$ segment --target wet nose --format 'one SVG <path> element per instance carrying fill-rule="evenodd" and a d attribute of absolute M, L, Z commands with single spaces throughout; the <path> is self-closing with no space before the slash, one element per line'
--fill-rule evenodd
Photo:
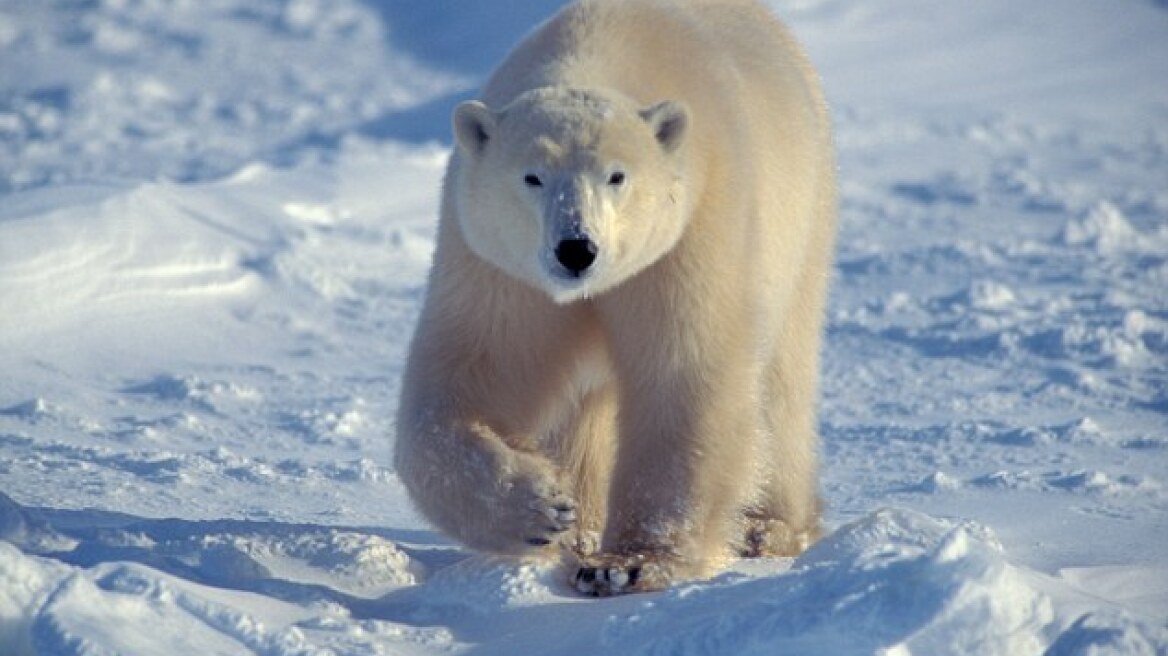
<path fill-rule="evenodd" d="M 562 266 L 575 277 L 580 277 L 594 262 L 598 253 L 598 246 L 591 240 L 586 238 L 564 239 L 556 246 L 555 257 Z"/>

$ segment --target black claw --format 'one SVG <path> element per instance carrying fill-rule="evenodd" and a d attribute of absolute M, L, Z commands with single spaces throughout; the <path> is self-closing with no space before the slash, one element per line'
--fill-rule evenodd
<path fill-rule="evenodd" d="M 529 545 L 537 547 L 548 546 L 546 545 L 552 544 L 550 540 L 543 538 L 530 538 L 525 542 Z"/>
<path fill-rule="evenodd" d="M 575 581 L 579 590 L 581 582 L 587 587 L 579 591 L 593 597 L 602 597 L 620 594 L 634 588 L 640 579 L 642 572 L 642 566 L 635 566 L 627 569 L 592 567 L 582 567 L 577 570 Z M 623 571 L 627 577 L 625 584 L 618 587 L 613 584 L 614 572 Z"/>

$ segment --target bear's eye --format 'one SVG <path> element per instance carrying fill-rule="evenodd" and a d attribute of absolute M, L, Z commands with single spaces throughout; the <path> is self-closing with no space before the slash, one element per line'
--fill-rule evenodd
<path fill-rule="evenodd" d="M 626 174 L 622 171 L 616 171 L 611 173 L 608 179 L 608 184 L 614 186 L 618 186 L 623 185 L 626 179 Z"/>
<path fill-rule="evenodd" d="M 533 174 L 528 174 L 524 176 L 524 183 L 529 187 L 542 187 L 543 184 L 541 179 L 537 175 Z"/>

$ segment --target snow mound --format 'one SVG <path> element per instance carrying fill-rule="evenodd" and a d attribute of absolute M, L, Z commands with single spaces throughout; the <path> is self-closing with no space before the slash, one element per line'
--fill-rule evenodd
<path fill-rule="evenodd" d="M 706 586 L 684 586 L 645 606 L 642 612 L 610 622 L 604 638 L 605 645 L 638 645 L 630 654 L 669 654 L 880 653 L 1030 653 L 1040 651 L 1044 630 L 1054 620 L 1050 600 L 1029 587 L 996 549 L 961 528 L 910 511 L 882 511 L 844 527 L 804 554 L 787 575 L 759 580 L 729 576 Z M 679 615 L 690 617 L 683 630 L 653 631 L 653 626 L 663 629 Z"/>
<path fill-rule="evenodd" d="M 424 577 L 425 567 L 413 560 L 394 543 L 382 537 L 348 531 L 330 530 L 282 537 L 259 535 L 228 535 L 210 536 L 202 540 L 194 552 L 214 551 L 215 547 L 227 547 L 250 557 L 271 577 L 326 586 L 351 595 L 366 598 L 378 597 L 393 589 L 414 585 Z"/>
<path fill-rule="evenodd" d="M 268 654 L 319 654 L 323 652 L 306 644 L 303 634 L 294 628 L 271 629 L 255 617 L 217 602 L 152 570 L 130 565 L 114 565 L 95 569 L 90 575 L 69 575 L 52 593 L 32 625 L 32 641 L 39 654 L 128 654 L 237 653 L 245 651 Z"/>
<path fill-rule="evenodd" d="M 518 560 L 496 557 L 472 557 L 437 572 L 422 586 L 406 591 L 394 600 L 395 604 L 414 607 L 410 614 L 417 620 L 435 620 L 451 613 L 463 613 L 478 617 L 485 617 L 509 609 L 526 607 L 549 601 L 568 592 L 563 571 L 554 561 L 538 560 Z"/>
<path fill-rule="evenodd" d="M 1142 627 L 1130 625 L 1123 616 L 1109 612 L 1084 614 L 1054 642 L 1044 653 L 1048 656 L 1104 656 L 1108 654 L 1153 655 L 1164 654 L 1168 647 L 1168 631 L 1161 627 Z"/>
<path fill-rule="evenodd" d="M 957 524 L 908 510 L 882 510 L 835 531 L 785 569 L 744 561 L 712 580 L 686 583 L 662 593 L 605 600 L 582 600 L 565 585 L 564 572 L 556 563 L 481 557 L 436 556 L 377 537 L 341 531 L 287 530 L 280 534 L 214 533 L 157 541 L 140 534 L 132 550 L 91 543 L 55 557 L 81 563 L 84 550 L 100 560 L 85 568 L 23 553 L 7 543 L 0 543 L 0 638 L 34 653 L 223 653 L 312 654 L 343 646 L 411 644 L 445 652 L 467 639 L 487 649 L 515 646 L 493 641 L 498 634 L 512 635 L 519 645 L 542 645 L 545 653 L 578 653 L 581 648 L 608 653 L 688 655 L 797 653 L 838 654 L 1041 653 L 1155 653 L 1168 648 L 1168 631 L 1082 593 L 1063 582 L 1011 564 L 989 529 L 971 523 Z M 540 618 L 555 617 L 555 627 L 541 624 Z M 575 608 L 549 616 L 549 609 Z M 118 561 L 131 553 L 138 562 Z"/>
<path fill-rule="evenodd" d="M 0 491 L 0 541 L 6 542 L 34 553 L 61 550 L 68 550 L 76 547 L 76 542 L 60 534 L 40 518 L 31 515 L 4 493 Z"/>
<path fill-rule="evenodd" d="M 421 568 L 392 543 L 379 537 L 337 531 L 309 532 L 282 536 L 216 534 L 157 542 L 140 534 L 131 546 L 113 547 L 114 537 L 107 535 L 56 557 L 74 561 L 110 559 L 87 567 L 69 566 L 51 558 L 28 555 L 0 540 L 0 642 L 9 654 L 168 654 L 249 653 L 279 655 L 354 653 L 385 653 L 385 645 L 403 642 L 439 647 L 454 643 L 449 631 L 439 628 L 415 627 L 372 618 L 353 618 L 350 608 L 362 608 L 362 594 L 372 598 L 393 587 L 412 584 Z M 151 563 L 158 567 L 118 559 L 128 557 Z"/>
<path fill-rule="evenodd" d="M 1162 227 L 1154 231 L 1144 233 L 1134 227 L 1121 210 L 1109 201 L 1099 201 L 1080 216 L 1067 221 L 1061 233 L 1062 242 L 1070 246 L 1086 246 L 1092 248 L 1102 255 L 1121 255 L 1126 252 L 1137 253 L 1162 253 L 1168 245 L 1168 228 Z"/>
<path fill-rule="evenodd" d="M 1089 644 L 1104 651 L 1132 644 L 1168 646 L 1163 630 L 1147 627 L 1118 612 L 1082 616 L 1067 630 L 1055 600 L 1032 583 L 1038 575 L 1010 565 L 990 532 L 975 526 L 959 526 L 907 510 L 884 510 L 841 528 L 799 558 L 788 573 L 763 579 L 729 574 L 709 583 L 682 586 L 644 604 L 636 613 L 608 621 L 601 641 L 606 647 L 633 654 L 752 654 L 799 653 L 840 654 L 1042 653 L 1055 635 L 1056 645 L 1078 654 L 1071 646 Z"/>

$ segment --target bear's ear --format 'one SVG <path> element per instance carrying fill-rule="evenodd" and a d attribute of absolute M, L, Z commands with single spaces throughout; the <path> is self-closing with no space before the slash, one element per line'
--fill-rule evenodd
<path fill-rule="evenodd" d="M 666 152 L 674 152 L 683 142 L 689 125 L 689 111 L 683 103 L 676 101 L 664 101 L 641 111 L 641 116 L 649 125 L 654 132 L 656 138 Z"/>
<path fill-rule="evenodd" d="M 457 106 L 453 115 L 453 129 L 456 140 L 460 147 L 469 155 L 476 156 L 481 154 L 495 129 L 496 123 L 493 112 L 482 102 L 474 100 L 461 103 Z"/>

